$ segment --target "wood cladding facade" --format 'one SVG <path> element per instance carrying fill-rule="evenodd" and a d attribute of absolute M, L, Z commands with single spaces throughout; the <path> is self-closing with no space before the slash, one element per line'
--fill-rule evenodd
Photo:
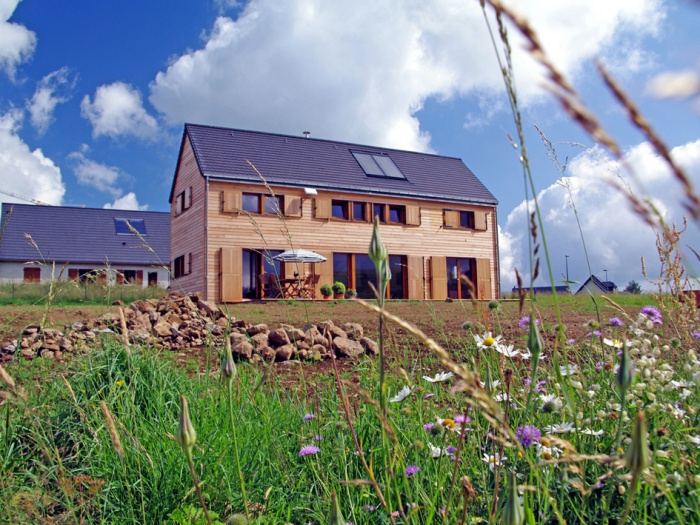
<path fill-rule="evenodd" d="M 384 204 L 387 210 L 392 206 L 403 206 L 402 224 L 380 224 L 380 233 L 390 255 L 405 256 L 404 296 L 408 299 L 443 299 L 447 296 L 445 260 L 449 257 L 476 259 L 478 299 L 490 299 L 498 296 L 499 279 L 496 218 L 495 206 L 464 205 L 436 201 L 319 190 L 317 195 L 306 195 L 303 188 L 281 187 L 207 179 L 200 174 L 191 148 L 185 136 L 176 174 L 172 197 L 191 188 L 191 206 L 178 214 L 174 197 L 171 210 L 171 258 L 192 253 L 191 273 L 174 280 L 172 289 L 203 292 L 208 300 L 219 302 L 234 302 L 242 300 L 241 259 L 243 250 L 286 250 L 297 248 L 312 250 L 326 257 L 329 261 L 315 265 L 314 272 L 321 275 L 315 297 L 320 297 L 320 285 L 333 283 L 333 254 L 366 254 L 372 233 L 371 217 L 374 204 Z M 270 195 L 270 190 L 282 198 L 281 207 L 284 219 L 275 214 L 244 212 L 242 195 Z M 333 201 L 365 204 L 366 220 L 342 220 L 333 217 Z M 459 228 L 459 211 L 473 212 L 474 228 Z M 288 278 L 294 270 L 302 273 L 308 268 L 287 264 L 285 273 Z"/>

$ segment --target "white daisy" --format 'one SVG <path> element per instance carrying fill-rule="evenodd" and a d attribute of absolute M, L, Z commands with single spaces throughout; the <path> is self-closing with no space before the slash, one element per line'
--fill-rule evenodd
<path fill-rule="evenodd" d="M 574 428 L 574 424 L 570 422 L 562 422 L 562 423 L 551 425 L 544 428 L 545 432 L 554 434 L 571 432 Z"/>
<path fill-rule="evenodd" d="M 547 447 L 538 443 L 534 443 L 537 448 L 539 457 L 544 460 L 549 460 L 554 459 L 559 457 L 562 452 L 562 450 L 556 447 Z"/>
<path fill-rule="evenodd" d="M 524 350 L 520 351 L 522 360 L 527 360 L 531 359 L 532 355 L 530 351 L 526 349 L 527 350 Z M 540 354 L 539 359 L 540 360 L 545 360 L 547 356 L 544 354 Z"/>
<path fill-rule="evenodd" d="M 595 431 L 591 429 L 587 428 L 583 429 L 580 429 L 579 432 L 580 433 L 588 435 L 599 436 L 603 435 L 605 433 L 603 430 L 599 430 Z"/>
<path fill-rule="evenodd" d="M 501 335 L 493 337 L 491 332 L 486 332 L 481 336 L 477 335 L 473 335 L 478 347 L 482 349 L 488 349 L 494 346 L 499 344 L 502 337 Z"/>
<path fill-rule="evenodd" d="M 444 455 L 447 455 L 448 453 L 447 451 L 440 448 L 441 447 L 436 447 L 432 445 L 429 441 L 428 445 L 430 452 L 431 457 L 434 458 L 438 458 Z"/>
<path fill-rule="evenodd" d="M 514 345 L 504 346 L 506 345 L 496 345 L 495 350 L 508 358 L 512 358 L 520 354 L 520 351 L 514 349 Z"/>
<path fill-rule="evenodd" d="M 398 394 L 389 400 L 389 402 L 396 403 L 400 402 L 407 398 L 411 393 L 413 389 L 407 386 L 404 386 L 398 393 Z"/>
<path fill-rule="evenodd" d="M 493 380 L 491 384 L 492 389 L 494 389 L 498 387 L 500 385 L 501 381 L 499 380 Z M 486 383 L 480 381 L 480 384 L 482 388 L 486 388 Z"/>
<path fill-rule="evenodd" d="M 499 453 L 493 454 L 495 455 L 484 454 L 482 461 L 488 463 L 490 470 L 494 470 L 495 466 L 501 466 L 504 461 L 508 460 L 506 456 L 501 457 Z"/>
<path fill-rule="evenodd" d="M 622 341 L 616 340 L 612 340 L 605 338 L 604 337 L 603 342 L 603 343 L 608 346 L 616 348 L 622 348 L 624 345 Z"/>
<path fill-rule="evenodd" d="M 423 376 L 423 379 L 427 381 L 432 383 L 439 382 L 443 382 L 455 375 L 451 372 L 440 372 L 442 373 L 438 373 L 433 377 Z"/>
<path fill-rule="evenodd" d="M 562 376 L 566 376 L 574 374 L 578 372 L 578 365 L 574 364 L 569 364 L 565 365 L 561 365 L 560 368 L 560 372 Z"/>
<path fill-rule="evenodd" d="M 554 394 L 550 394 L 544 395 L 540 395 L 540 400 L 542 404 L 539 409 L 543 412 L 558 412 L 562 408 L 563 404 L 562 400 Z"/>
<path fill-rule="evenodd" d="M 700 435 L 696 436 L 688 436 L 688 441 L 698 446 L 700 446 Z"/>

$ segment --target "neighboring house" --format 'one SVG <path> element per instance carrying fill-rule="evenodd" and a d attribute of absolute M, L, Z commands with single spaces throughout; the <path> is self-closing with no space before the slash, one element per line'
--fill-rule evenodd
<path fill-rule="evenodd" d="M 92 280 L 114 284 L 132 284 L 140 286 L 169 286 L 170 217 L 168 213 L 87 208 L 3 203 L 0 222 L 0 282 L 47 282 L 58 277 L 83 281 Z M 135 234 L 129 225 L 140 233 Z"/>
<path fill-rule="evenodd" d="M 588 293 L 594 295 L 617 293 L 617 286 L 614 282 L 608 281 L 601 281 L 593 274 L 588 280 L 587 279 L 575 294 Z"/>
<path fill-rule="evenodd" d="M 537 287 L 529 288 L 523 287 L 524 293 L 533 293 L 534 295 L 543 294 L 552 294 L 552 286 L 539 286 Z M 571 291 L 568 285 L 559 285 L 554 287 L 556 294 L 571 294 Z M 512 287 L 512 294 L 519 294 L 519 287 Z"/>
<path fill-rule="evenodd" d="M 315 291 L 318 298 L 320 285 L 341 281 L 363 297 L 373 297 L 370 284 L 375 282 L 375 269 L 367 254 L 375 214 L 381 220 L 380 235 L 388 249 L 392 276 L 388 292 L 390 298 L 423 299 L 470 298 L 470 291 L 461 276 L 469 277 L 480 300 L 498 297 L 499 277 L 496 199 L 459 158 L 455 158 L 318 139 L 186 124 L 169 201 L 171 205 L 171 252 L 174 289 L 202 292 L 209 301 L 232 302 L 261 297 L 260 275 L 270 272 L 289 279 L 295 273 L 320 275 Z M 293 248 L 311 250 L 327 258 L 327 262 L 308 265 L 275 262 L 271 256 Z"/>

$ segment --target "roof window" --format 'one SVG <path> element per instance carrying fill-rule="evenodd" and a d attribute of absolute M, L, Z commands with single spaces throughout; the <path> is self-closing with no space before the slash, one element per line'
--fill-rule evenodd
<path fill-rule="evenodd" d="M 403 174 L 388 155 L 383 154 L 352 151 L 351 152 L 354 157 L 368 176 L 382 177 L 406 180 Z"/>
<path fill-rule="evenodd" d="M 144 219 L 134 219 L 118 218 L 114 218 L 115 230 L 117 235 L 135 235 L 134 230 L 141 235 L 146 235 L 145 223 Z"/>

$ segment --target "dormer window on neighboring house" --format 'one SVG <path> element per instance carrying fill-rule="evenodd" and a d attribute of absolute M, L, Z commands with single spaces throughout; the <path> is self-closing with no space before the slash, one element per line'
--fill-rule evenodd
<path fill-rule="evenodd" d="M 144 219 L 114 218 L 115 229 L 116 235 L 135 235 L 135 231 L 140 235 L 144 236 L 147 234 Z"/>
<path fill-rule="evenodd" d="M 400 179 L 406 180 L 406 178 L 389 156 L 385 154 L 371 153 L 355 151 L 350 151 L 364 171 L 366 175 L 370 176 Z"/>

